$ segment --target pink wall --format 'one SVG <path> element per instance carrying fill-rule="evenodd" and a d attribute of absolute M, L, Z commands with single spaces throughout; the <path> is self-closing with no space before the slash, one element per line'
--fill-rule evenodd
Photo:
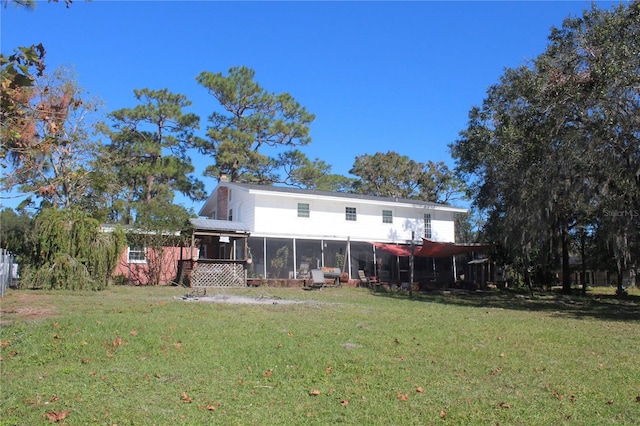
<path fill-rule="evenodd" d="M 181 258 L 180 253 L 182 249 L 182 259 L 186 260 L 197 257 L 197 249 L 192 249 L 188 247 L 163 247 L 163 257 L 160 265 L 156 250 L 146 248 L 146 263 L 128 263 L 128 250 L 125 249 L 115 269 L 113 276 L 122 275 L 127 282 L 136 285 L 143 285 L 154 284 L 154 277 L 159 275 L 159 284 L 170 284 L 176 277 L 178 270 L 178 263 Z"/>

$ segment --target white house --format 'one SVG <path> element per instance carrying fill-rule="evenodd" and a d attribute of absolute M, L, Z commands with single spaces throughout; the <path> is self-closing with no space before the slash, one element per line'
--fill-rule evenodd
<path fill-rule="evenodd" d="M 410 246 L 412 240 L 420 245 L 423 237 L 438 242 L 453 243 L 455 238 L 455 214 L 464 213 L 466 209 L 415 200 L 371 196 L 229 182 L 223 179 L 199 212 L 198 227 L 214 230 L 217 224 L 225 224 L 226 231 L 200 238 L 200 258 L 219 258 L 218 253 L 226 253 L 229 259 L 249 259 L 248 275 L 272 278 L 298 278 L 305 275 L 309 268 L 326 267 L 338 267 L 356 277 L 358 269 L 365 270 L 368 275 L 377 275 L 385 279 L 400 281 L 408 279 L 403 274 L 407 272 L 406 259 L 402 259 L 389 248 Z M 237 224 L 238 233 L 249 233 L 246 254 L 241 247 L 224 247 L 229 244 L 229 222 Z M 424 259 L 423 274 L 435 280 L 435 260 Z"/>

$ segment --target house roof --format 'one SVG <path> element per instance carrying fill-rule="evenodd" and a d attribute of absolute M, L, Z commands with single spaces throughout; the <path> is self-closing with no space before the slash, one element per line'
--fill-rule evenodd
<path fill-rule="evenodd" d="M 344 198 L 366 200 L 370 200 L 401 203 L 417 203 L 434 206 L 445 206 L 447 205 L 432 202 L 428 202 L 414 199 L 391 197 L 384 197 L 350 193 L 313 190 L 290 187 L 277 186 L 240 183 L 232 182 L 225 185 L 232 185 L 250 190 L 255 190 L 276 192 L 283 193 L 301 194 L 323 196 Z"/>
<path fill-rule="evenodd" d="M 189 220 L 196 230 L 216 231 L 230 233 L 249 233 L 250 229 L 245 225 L 241 222 L 235 221 L 218 220 L 198 218 L 194 218 Z"/>

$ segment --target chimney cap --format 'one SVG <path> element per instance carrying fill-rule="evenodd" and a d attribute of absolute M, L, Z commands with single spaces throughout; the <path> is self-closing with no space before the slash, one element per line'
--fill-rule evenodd
<path fill-rule="evenodd" d="M 228 177 L 227 175 L 223 173 L 224 174 L 220 174 L 219 179 L 220 182 L 229 182 Z"/>

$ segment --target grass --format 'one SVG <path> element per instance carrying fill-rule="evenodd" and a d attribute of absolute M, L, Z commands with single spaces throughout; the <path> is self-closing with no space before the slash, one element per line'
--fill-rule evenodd
<path fill-rule="evenodd" d="M 0 425 L 33 425 L 54 423 L 72 425 L 281 425 L 374 424 L 397 425 L 453 424 L 458 425 L 591 425 L 640 423 L 640 339 L 639 296 L 633 293 L 623 302 L 606 294 L 577 297 L 542 295 L 532 298 L 514 293 L 418 295 L 411 299 L 399 293 L 372 293 L 364 289 L 345 288 L 313 290 L 262 288 L 225 291 L 252 297 L 267 296 L 304 301 L 298 304 L 238 305 L 183 301 L 185 289 L 174 287 L 113 287 L 103 292 L 64 292 L 8 291 L 2 300 Z"/>

